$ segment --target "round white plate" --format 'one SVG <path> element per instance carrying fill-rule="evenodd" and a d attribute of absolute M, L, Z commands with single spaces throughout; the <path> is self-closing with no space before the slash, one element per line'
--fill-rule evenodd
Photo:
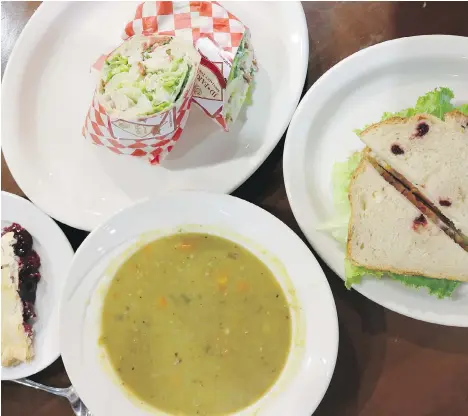
<path fill-rule="evenodd" d="M 295 217 L 304 233 L 317 252 L 340 277 L 344 279 L 344 249 L 328 234 L 316 229 L 333 216 L 331 173 L 333 164 L 337 161 L 345 161 L 353 151 L 361 149 L 365 146 L 354 133 L 352 129 L 361 128 L 367 124 L 379 121 L 384 111 L 397 111 L 414 105 L 418 97 L 439 86 L 446 86 L 454 90 L 456 103 L 468 103 L 468 38 L 448 36 L 423 36 L 399 39 L 379 44 L 356 53 L 339 63 L 320 78 L 310 89 L 297 109 L 288 131 L 284 155 L 284 176 L 287 193 Z M 424 290 L 409 289 L 396 282 L 388 280 L 366 279 L 360 285 L 352 286 L 368 298 L 396 312 L 425 321 L 454 326 L 468 326 L 468 285 L 463 285 L 458 288 L 453 299 L 441 300 L 428 295 Z"/>
<path fill-rule="evenodd" d="M 228 195 L 189 191 L 172 193 L 143 202 L 121 212 L 93 231 L 79 248 L 70 269 L 61 310 L 61 353 L 67 372 L 79 395 L 95 416 L 113 416 L 158 414 L 147 411 L 136 403 L 122 390 L 102 348 L 98 346 L 101 308 L 107 285 L 120 264 L 129 256 L 138 241 L 149 241 L 180 230 L 210 233 L 230 239 L 252 251 L 268 265 L 283 288 L 292 311 L 293 343 L 285 368 L 274 387 L 258 402 L 240 414 L 309 416 L 320 402 L 328 386 L 334 370 L 338 345 L 338 330 L 336 310 L 332 294 L 324 274 L 310 250 L 287 226 L 267 212 L 247 202 Z"/>
<path fill-rule="evenodd" d="M 1 380 L 10 380 L 30 376 L 42 370 L 54 362 L 60 355 L 59 330 L 59 307 L 66 276 L 73 256 L 73 251 L 71 246 L 64 234 L 55 222 L 26 199 L 2 191 L 1 196 L 2 215 L 1 224 L 2 229 L 16 222 L 28 231 L 33 236 L 33 248 L 39 255 L 41 259 L 41 266 L 40 270 L 42 278 L 37 287 L 36 300 L 36 308 L 37 318 L 33 328 L 35 333 L 34 338 L 35 357 L 31 362 L 12 367 L 1 369 Z"/>
<path fill-rule="evenodd" d="M 8 165 L 18 184 L 33 202 L 54 218 L 73 227 L 91 230 L 119 210 L 139 200 L 170 190 L 188 189 L 230 193 L 243 183 L 264 161 L 281 138 L 298 103 L 305 80 L 308 58 L 308 34 L 304 12 L 299 2 L 228 2 L 225 6 L 250 28 L 259 64 L 259 70 L 253 95 L 253 104 L 242 114 L 230 133 L 225 133 L 195 105 L 181 140 L 162 166 L 156 167 L 141 158 L 118 156 L 104 148 L 93 145 L 82 138 L 81 129 L 94 92 L 95 78 L 90 72 L 90 66 L 99 56 L 121 42 L 120 36 L 126 22 L 135 15 L 136 2 L 45 2 L 40 6 L 23 31 L 9 60 L 3 80 L 2 91 L 3 106 L 2 111 L 2 145 Z"/>

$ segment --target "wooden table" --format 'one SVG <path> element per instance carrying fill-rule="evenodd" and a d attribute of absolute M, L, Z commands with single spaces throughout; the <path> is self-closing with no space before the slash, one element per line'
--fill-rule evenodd
<path fill-rule="evenodd" d="M 321 262 L 334 293 L 340 324 L 340 344 L 337 365 L 329 390 L 315 414 L 321 416 L 468 416 L 468 330 L 434 325 L 417 321 L 386 310 L 353 291 L 346 290 L 341 280 Z M 389 39 L 422 34 L 448 34 L 468 36 L 468 2 L 449 3 L 418 2 L 406 3 L 312 3 L 304 3 L 309 30 L 310 56 L 306 89 L 334 64 L 358 50 Z M 282 165 L 283 141 L 263 165 L 235 194 L 270 211 L 303 237 L 289 207 L 283 182 Z M 73 414 L 66 401 L 28 388 L 5 382 L 2 386 L 2 411 L 5 416 L 65 416 Z M 18 35 L 39 4 L 35 2 L 3 2 L 2 7 L 2 71 Z M 32 378 L 53 386 L 66 386 L 69 382 L 61 361 L 57 360 L 50 368 Z M 13 179 L 2 157 L 2 189 L 20 195 L 24 195 Z M 64 230 L 76 249 L 87 234 L 63 225 Z"/>

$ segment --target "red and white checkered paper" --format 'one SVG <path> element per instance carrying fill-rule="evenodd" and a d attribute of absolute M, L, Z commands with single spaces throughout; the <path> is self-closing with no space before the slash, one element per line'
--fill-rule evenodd
<path fill-rule="evenodd" d="M 205 55 L 213 55 L 213 49 L 217 49 L 217 53 L 225 64 L 231 64 L 247 28 L 233 15 L 217 2 L 201 1 L 153 1 L 138 4 L 134 18 L 125 26 L 122 36 L 124 41 L 136 35 L 162 35 L 180 37 L 193 43 L 202 55 L 202 64 L 211 64 Z M 193 84 L 188 86 L 180 107 L 156 115 L 156 122 L 151 118 L 143 119 L 137 123 L 144 127 L 152 125 L 159 126 L 168 112 L 174 121 L 174 130 L 168 134 L 147 134 L 143 136 L 126 131 L 122 133 L 114 124 L 127 121 L 111 119 L 98 101 L 95 93 L 83 127 L 82 135 L 94 144 L 104 146 L 115 153 L 140 157 L 147 156 L 152 164 L 159 164 L 169 153 L 180 137 L 185 126 L 193 99 L 193 93 L 196 76 Z M 205 108 L 201 100 L 196 100 L 204 112 L 227 131 L 227 124 L 222 115 L 223 102 L 210 102 L 210 108 Z M 100 57 L 93 66 L 96 71 L 101 69 L 109 53 Z M 219 75 L 225 78 L 226 68 L 219 68 Z M 219 67 L 220 62 L 212 62 L 210 68 Z M 210 42 L 196 44 L 201 37 Z M 209 46 L 204 55 L 203 45 Z M 147 129 L 135 128 L 134 132 Z M 156 128 L 156 133 L 163 129 Z M 213 105 L 218 106 L 213 111 Z"/>
<path fill-rule="evenodd" d="M 136 11 L 134 19 L 127 24 L 122 38 L 126 39 L 137 34 L 149 35 L 155 33 L 162 35 L 179 36 L 193 41 L 194 46 L 200 37 L 208 37 L 218 44 L 220 48 L 230 53 L 234 56 L 241 41 L 246 28 L 237 18 L 215 1 L 211 2 L 207 1 L 152 1 L 139 4 Z"/>
<path fill-rule="evenodd" d="M 186 93 L 181 105 L 177 112 L 176 107 L 164 113 L 163 117 L 173 117 L 175 120 L 173 133 L 155 136 L 152 131 L 144 137 L 135 135 L 130 139 L 131 133 L 126 132 L 125 137 L 120 137 L 115 133 L 116 127 L 112 123 L 119 120 L 112 120 L 99 102 L 95 94 L 91 105 L 85 120 L 82 132 L 83 136 L 88 139 L 94 144 L 104 146 L 114 153 L 140 157 L 144 156 L 148 157 L 151 164 L 159 164 L 169 153 L 180 137 L 187 120 L 192 100 L 192 93 L 190 88 Z M 146 123 L 133 123 L 145 127 L 151 126 L 151 119 L 146 119 Z M 158 131 L 160 127 L 157 124 L 154 126 Z"/>

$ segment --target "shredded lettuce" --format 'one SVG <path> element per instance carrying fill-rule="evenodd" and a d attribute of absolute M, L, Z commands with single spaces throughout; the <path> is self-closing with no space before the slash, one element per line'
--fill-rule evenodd
<path fill-rule="evenodd" d="M 332 173 L 333 198 L 336 216 L 318 229 L 329 232 L 339 243 L 346 244 L 348 231 L 348 227 L 351 210 L 348 195 L 348 191 L 353 172 L 359 164 L 362 157 L 362 152 L 355 152 L 346 161 L 335 163 Z M 429 294 L 441 298 L 450 297 L 461 282 L 442 279 L 435 279 L 422 276 L 402 275 L 377 271 L 354 265 L 345 259 L 345 286 L 349 289 L 355 284 L 359 284 L 364 276 L 377 278 L 388 277 L 409 287 L 427 289 Z M 456 109 L 468 115 L 468 103 L 456 108 L 451 102 L 454 97 L 453 90 L 443 87 L 429 92 L 423 96 L 419 97 L 414 107 L 405 109 L 395 113 L 385 112 L 381 120 L 396 116 L 407 117 L 422 113 L 428 113 L 443 119 L 446 113 Z M 359 135 L 367 126 L 362 129 L 357 129 L 353 131 Z"/>
<path fill-rule="evenodd" d="M 252 100 L 253 86 L 255 82 L 256 81 L 252 81 L 249 85 L 245 96 L 245 105 L 247 106 L 251 105 L 253 101 Z"/>
<path fill-rule="evenodd" d="M 225 94 L 225 105 L 223 111 L 228 125 L 236 121 L 243 106 L 251 105 L 252 99 L 252 90 L 254 87 L 255 73 L 257 69 L 254 53 L 251 45 L 249 33 L 247 31 L 243 36 L 234 58 L 229 76 L 227 82 Z"/>
<path fill-rule="evenodd" d="M 235 56 L 232 64 L 231 71 L 228 78 L 228 83 L 235 79 L 236 78 L 240 75 L 240 63 L 245 54 L 245 43 L 246 39 L 244 35 L 239 45 Z"/>
<path fill-rule="evenodd" d="M 107 82 L 118 73 L 129 72 L 130 66 L 128 63 L 128 58 L 118 54 L 107 60 L 106 60 L 105 64 L 107 71 L 106 82 Z"/>
<path fill-rule="evenodd" d="M 168 42 L 157 47 L 151 47 L 144 51 L 141 50 L 142 46 L 140 39 L 136 38 L 123 43 L 116 52 L 106 60 L 102 70 L 100 91 L 105 108 L 110 111 L 115 111 L 130 118 L 156 114 L 168 109 L 178 100 L 183 92 L 192 73 L 191 57 L 183 48 L 173 47 Z"/>

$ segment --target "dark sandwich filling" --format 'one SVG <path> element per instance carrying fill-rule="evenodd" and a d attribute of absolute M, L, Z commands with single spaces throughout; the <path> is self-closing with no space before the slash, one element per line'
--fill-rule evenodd
<path fill-rule="evenodd" d="M 439 209 L 426 198 L 402 175 L 385 163 L 381 161 L 377 161 L 370 152 L 366 152 L 367 158 L 386 181 L 394 187 L 401 193 L 419 210 L 441 229 L 457 244 L 461 246 L 464 250 L 468 252 L 468 236 L 466 236 L 459 230 L 455 226 Z M 449 206 L 451 201 L 443 199 L 441 205 Z"/>

